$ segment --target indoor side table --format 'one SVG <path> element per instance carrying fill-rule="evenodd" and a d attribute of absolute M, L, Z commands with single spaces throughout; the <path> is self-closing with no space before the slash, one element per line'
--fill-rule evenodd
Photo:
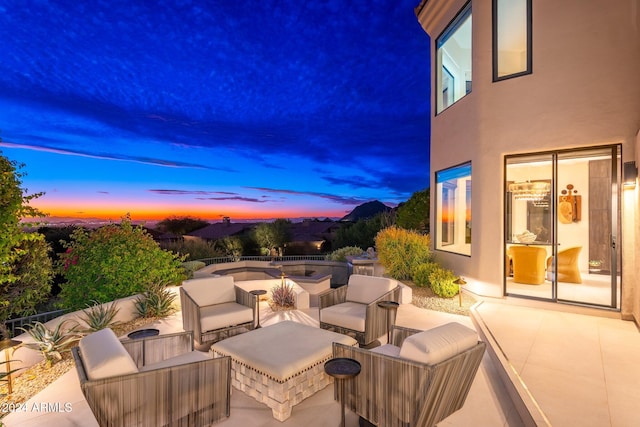
<path fill-rule="evenodd" d="M 387 344 L 391 344 L 391 328 L 394 324 L 397 310 L 399 306 L 399 303 L 394 301 L 381 301 L 377 303 L 378 307 L 385 309 L 387 312 Z"/>
<path fill-rule="evenodd" d="M 339 382 L 341 402 L 341 427 L 345 427 L 345 406 L 346 402 L 345 391 L 345 381 L 355 377 L 361 372 L 361 366 L 359 362 L 350 358 L 333 358 L 325 363 L 324 368 L 326 374 L 332 376 L 335 380 Z"/>
<path fill-rule="evenodd" d="M 260 296 L 265 294 L 268 292 L 265 290 L 253 290 L 249 292 L 256 297 L 256 312 L 257 310 L 256 316 L 257 320 L 257 324 L 254 329 L 256 329 L 261 328 L 259 315 L 260 311 L 259 307 L 260 297 Z"/>

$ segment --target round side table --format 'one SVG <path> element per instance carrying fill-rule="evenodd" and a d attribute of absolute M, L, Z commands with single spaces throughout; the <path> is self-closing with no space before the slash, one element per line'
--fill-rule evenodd
<path fill-rule="evenodd" d="M 391 327 L 395 322 L 395 315 L 400 303 L 393 301 L 381 301 L 377 303 L 378 307 L 387 310 L 387 344 L 391 344 Z M 393 315 L 393 320 L 392 318 Z"/>
<path fill-rule="evenodd" d="M 324 367 L 325 373 L 336 379 L 340 385 L 340 395 L 342 399 L 341 406 L 341 426 L 345 427 L 345 406 L 346 402 L 345 391 L 345 381 L 358 375 L 361 370 L 361 366 L 359 362 L 350 358 L 333 358 L 325 363 Z"/>
<path fill-rule="evenodd" d="M 265 294 L 268 292 L 265 290 L 253 290 L 249 292 L 256 297 L 256 312 L 257 324 L 255 327 L 255 329 L 261 328 L 259 314 L 260 313 L 259 308 L 260 296 Z"/>

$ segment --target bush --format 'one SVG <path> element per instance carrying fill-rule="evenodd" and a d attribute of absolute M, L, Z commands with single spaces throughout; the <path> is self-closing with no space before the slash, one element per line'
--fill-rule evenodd
<path fill-rule="evenodd" d="M 391 226 L 380 231 L 376 237 L 376 247 L 379 261 L 385 268 L 385 273 L 397 280 L 411 279 L 414 271 L 418 265 L 426 263 L 432 262 L 432 255 L 430 251 L 430 239 L 428 235 L 424 235 L 416 232 L 399 228 L 395 226 Z"/>
<path fill-rule="evenodd" d="M 336 250 L 326 255 L 325 259 L 330 261 L 347 262 L 347 256 L 357 256 L 362 255 L 364 251 L 360 247 L 354 246 L 348 246 Z"/>
<path fill-rule="evenodd" d="M 459 290 L 459 286 L 453 282 L 457 279 L 457 278 L 452 271 L 437 266 L 429 276 L 430 286 L 433 292 L 437 295 L 444 298 L 450 298 L 458 294 Z"/>
<path fill-rule="evenodd" d="M 420 264 L 414 268 L 412 279 L 415 285 L 421 287 L 426 287 L 430 286 L 430 282 L 429 277 L 433 271 L 439 267 L 437 263 L 433 262 L 428 263 Z"/>
<path fill-rule="evenodd" d="M 182 263 L 182 267 L 184 268 L 187 278 L 188 279 L 189 279 L 193 278 L 194 272 L 206 266 L 207 265 L 203 262 L 199 261 L 187 261 Z"/>
<path fill-rule="evenodd" d="M 67 252 L 60 257 L 58 267 L 66 282 L 61 285 L 60 304 L 63 308 L 76 309 L 83 308 L 88 300 L 109 301 L 142 293 L 156 283 L 177 283 L 185 279 L 185 272 L 181 265 L 182 259 L 170 252 L 162 250 L 149 234 L 141 227 L 133 227 L 129 218 L 125 217 L 120 224 L 113 224 L 102 227 L 92 232 L 79 229 L 72 234 L 73 242 L 66 244 Z"/>
<path fill-rule="evenodd" d="M 215 249 L 212 243 L 199 239 L 195 239 L 193 240 L 188 240 L 164 243 L 160 246 L 166 250 L 184 257 L 186 261 L 195 261 L 201 259 L 226 256 L 222 251 Z"/>
<path fill-rule="evenodd" d="M 295 294 L 293 290 L 293 287 L 283 282 L 273 287 L 271 291 L 272 293 L 272 300 L 273 304 L 279 307 L 284 308 L 293 308 L 295 305 Z"/>

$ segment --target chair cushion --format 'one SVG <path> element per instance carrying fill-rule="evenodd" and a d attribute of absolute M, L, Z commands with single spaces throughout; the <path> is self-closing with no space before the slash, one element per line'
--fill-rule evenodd
<path fill-rule="evenodd" d="M 366 305 L 359 303 L 346 301 L 348 302 L 334 305 L 320 310 L 320 319 L 322 322 L 346 328 L 357 331 L 364 332 L 365 330 Z"/>
<path fill-rule="evenodd" d="M 477 344 L 478 340 L 477 332 L 457 322 L 451 322 L 420 333 L 415 334 L 408 337 L 404 340 L 399 353 L 400 357 L 427 364 L 436 364 L 468 349 Z"/>
<path fill-rule="evenodd" d="M 130 374 L 138 372 L 137 366 L 122 344 L 111 329 L 106 328 L 83 337 L 79 342 L 79 348 L 84 368 L 89 380 L 94 380 L 116 376 Z"/>
<path fill-rule="evenodd" d="M 379 346 L 372 349 L 371 350 L 372 353 L 376 353 L 394 357 L 399 357 L 400 349 L 400 347 L 395 346 L 391 344 L 386 344 Z"/>
<path fill-rule="evenodd" d="M 154 363 L 144 366 L 140 368 L 140 372 L 144 372 L 174 366 L 180 365 L 207 360 L 211 360 L 211 355 L 200 351 L 190 351 L 177 356 L 173 357 Z"/>
<path fill-rule="evenodd" d="M 199 307 L 228 302 L 235 302 L 236 298 L 234 280 L 233 276 L 220 276 L 216 277 L 210 277 L 194 279 L 183 281 L 182 287 Z"/>
<path fill-rule="evenodd" d="M 393 279 L 362 275 L 352 274 L 349 278 L 346 297 L 347 301 L 355 302 L 365 304 L 369 304 L 380 297 L 398 286 L 397 282 Z"/>
<path fill-rule="evenodd" d="M 253 310 L 249 307 L 233 302 L 227 302 L 201 308 L 200 314 L 201 318 L 201 330 L 205 332 L 253 321 Z"/>

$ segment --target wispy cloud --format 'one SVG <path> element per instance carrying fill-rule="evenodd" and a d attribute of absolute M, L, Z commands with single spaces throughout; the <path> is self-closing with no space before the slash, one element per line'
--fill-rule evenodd
<path fill-rule="evenodd" d="M 246 188 L 270 193 L 298 195 L 319 197 L 320 198 L 333 201 L 340 204 L 353 206 L 358 205 L 371 200 L 371 199 L 349 196 L 344 196 L 326 193 L 280 189 L 260 187 L 248 187 Z"/>
<path fill-rule="evenodd" d="M 152 189 L 147 191 L 157 194 L 175 196 L 199 196 L 194 198 L 197 200 L 224 201 L 239 201 L 255 203 L 267 203 L 275 200 L 262 196 L 260 199 L 252 197 L 246 197 L 234 192 L 216 191 L 190 190 L 155 189 Z M 204 197 L 209 196 L 211 197 Z"/>

